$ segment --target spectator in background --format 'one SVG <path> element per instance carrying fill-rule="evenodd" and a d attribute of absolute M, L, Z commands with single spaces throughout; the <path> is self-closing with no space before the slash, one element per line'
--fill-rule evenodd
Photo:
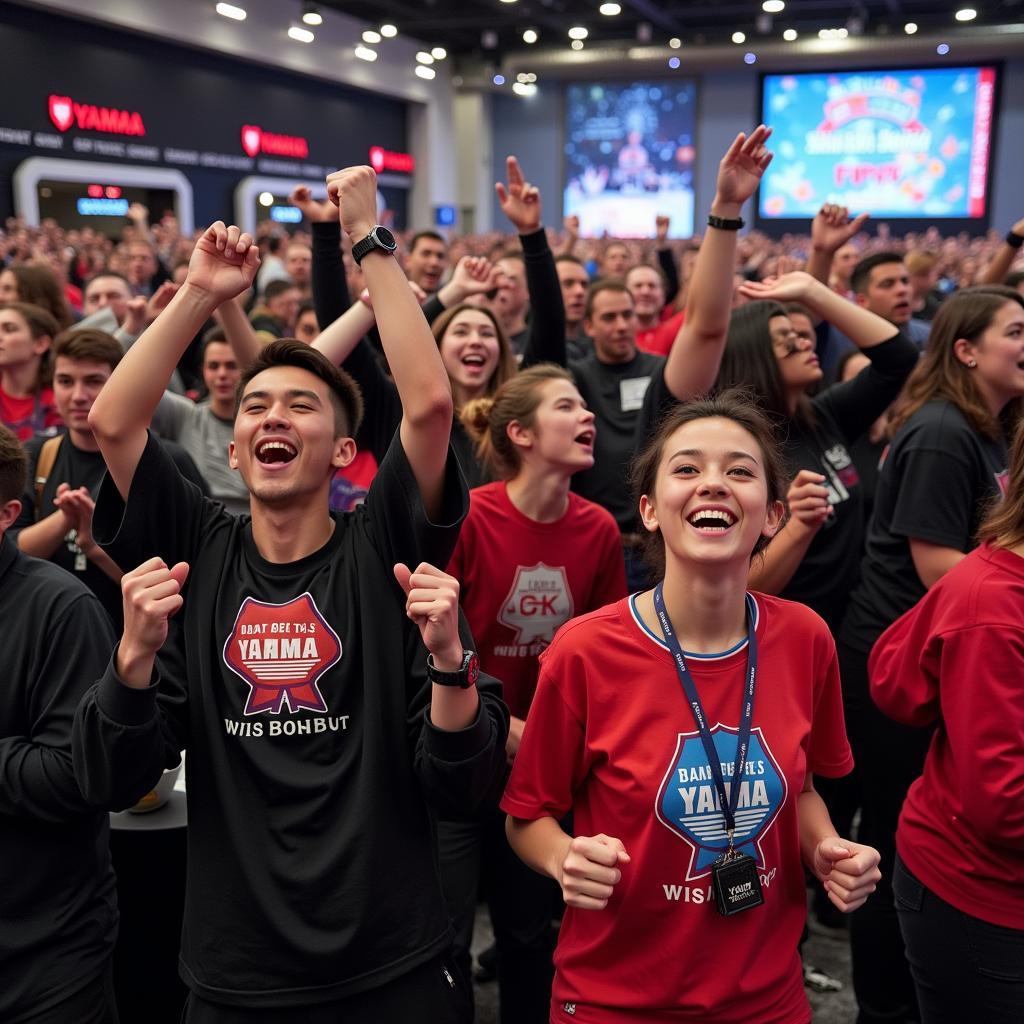
<path fill-rule="evenodd" d="M 527 318 L 530 311 L 530 295 L 527 287 L 525 263 L 521 252 L 508 252 L 495 264 L 502 275 L 491 306 L 514 354 L 518 357 L 523 354 L 529 334 Z"/>
<path fill-rule="evenodd" d="M 312 291 L 311 275 L 312 265 L 312 251 L 308 245 L 292 242 L 287 248 L 284 259 L 284 267 L 292 283 L 298 290 L 300 299 L 307 299 L 311 297 Z"/>
<path fill-rule="evenodd" d="M 637 324 L 637 346 L 640 350 L 659 355 L 667 355 L 685 318 L 685 312 L 674 313 L 666 319 L 663 315 L 666 303 L 665 275 L 662 269 L 639 263 L 626 273 L 626 285 L 633 298 Z"/>
<path fill-rule="evenodd" d="M 26 441 L 37 433 L 53 433 L 61 422 L 50 385 L 50 347 L 59 330 L 57 322 L 46 309 L 28 303 L 11 302 L 0 307 L 0 422 L 13 431 L 20 441 Z"/>
<path fill-rule="evenodd" d="M 4 269 L 0 275 L 0 303 L 22 302 L 43 308 L 55 319 L 59 330 L 71 325 L 74 319 L 58 281 L 53 273 L 48 267 L 31 264 L 15 264 Z"/>
<path fill-rule="evenodd" d="M 920 249 L 913 249 L 906 254 L 904 261 L 908 274 L 911 291 L 911 308 L 913 316 L 920 320 L 931 322 L 937 312 L 943 297 L 936 289 L 939 269 L 939 256 L 930 250 Z"/>
<path fill-rule="evenodd" d="M 444 272 L 447 266 L 447 245 L 442 236 L 433 231 L 419 231 L 412 237 L 405 260 L 405 269 L 407 277 L 429 295 L 433 294 L 439 289 Z"/>
<path fill-rule="evenodd" d="M 300 302 L 297 315 L 294 336 L 299 340 L 311 345 L 320 332 L 313 301 L 312 299 L 306 299 Z"/>
<path fill-rule="evenodd" d="M 272 338 L 293 337 L 301 301 L 299 290 L 289 280 L 277 279 L 267 284 L 264 294 L 264 303 L 252 310 L 250 320 L 254 328 Z"/>
<path fill-rule="evenodd" d="M 633 262 L 628 246 L 622 241 L 610 241 L 606 246 L 601 256 L 597 275 L 603 278 L 623 279 Z"/>
<path fill-rule="evenodd" d="M 570 359 L 582 358 L 592 349 L 592 344 L 583 327 L 587 297 L 590 280 L 585 266 L 577 257 L 563 253 L 556 258 L 556 269 L 559 279 L 565 313 L 567 354 Z"/>
<path fill-rule="evenodd" d="M 280 230 L 272 226 L 258 235 L 258 242 L 261 261 L 255 281 L 255 287 L 257 295 L 263 295 L 267 286 L 271 281 L 280 280 L 288 280 L 289 276 L 281 255 L 284 239 Z M 187 277 L 187 261 L 185 267 Z"/>
<path fill-rule="evenodd" d="M 125 253 L 125 273 L 134 294 L 150 297 L 162 279 L 166 277 L 158 260 L 156 250 L 152 243 L 142 238 L 136 238 L 127 245 Z"/>
<path fill-rule="evenodd" d="M 833 290 L 847 298 L 852 298 L 852 292 L 851 277 L 854 269 L 861 257 L 861 253 L 858 247 L 852 242 L 848 242 L 841 245 L 835 252 L 832 259 L 829 275 L 828 284 Z"/>

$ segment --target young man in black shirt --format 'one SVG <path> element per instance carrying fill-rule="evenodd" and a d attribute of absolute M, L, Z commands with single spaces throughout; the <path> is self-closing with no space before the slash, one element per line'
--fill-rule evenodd
<path fill-rule="evenodd" d="M 190 990 L 187 1022 L 279 1021 L 299 1012 L 306 1021 L 455 1020 L 463 999 L 443 958 L 452 938 L 436 868 L 433 810 L 471 811 L 490 793 L 502 774 L 508 713 L 489 685 L 475 685 L 475 661 L 455 629 L 457 584 L 432 566 L 447 564 L 468 499 L 449 441 L 453 400 L 437 347 L 394 256 L 389 232 L 375 224 L 376 178 L 366 166 L 332 174 L 328 188 L 361 262 L 403 405 L 401 425 L 360 510 L 337 516 L 327 511 L 330 478 L 354 457 L 360 398 L 349 380 L 307 345 L 287 340 L 271 344 L 244 374 L 230 457 L 251 491 L 251 517 L 231 517 L 172 474 L 146 428 L 183 343 L 215 308 L 249 286 L 259 261 L 251 237 L 217 222 L 198 241 L 184 287 L 120 365 L 90 415 L 110 472 L 97 503 L 95 529 L 119 564 L 138 566 L 125 576 L 126 628 L 112 665 L 79 710 L 74 737 L 87 793 L 118 804 L 143 792 L 183 746 L 189 750 L 189 871 L 180 970 Z M 180 632 L 163 651 L 158 675 L 155 658 L 167 635 L 167 618 L 183 604 Z"/>
<path fill-rule="evenodd" d="M 26 477 L 26 457 L 13 433 L 0 425 L 0 620 L 4 642 L 3 698 L 0 702 L 0 1019 L 7 1024 L 63 1024 L 114 1024 L 116 1020 L 109 967 L 117 930 L 116 892 L 108 847 L 108 815 L 86 802 L 76 781 L 71 754 L 71 725 L 78 701 L 108 662 L 115 637 L 98 601 L 83 584 L 49 562 L 24 555 L 7 533 L 18 514 Z"/>

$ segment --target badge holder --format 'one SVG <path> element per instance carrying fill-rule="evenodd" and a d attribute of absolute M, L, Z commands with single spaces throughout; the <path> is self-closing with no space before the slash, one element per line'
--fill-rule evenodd
<path fill-rule="evenodd" d="M 711 867 L 712 884 L 717 910 L 722 916 L 731 916 L 764 904 L 763 893 L 755 859 L 746 854 L 736 852 L 733 845 L 733 832 L 728 830 L 729 848 Z"/>

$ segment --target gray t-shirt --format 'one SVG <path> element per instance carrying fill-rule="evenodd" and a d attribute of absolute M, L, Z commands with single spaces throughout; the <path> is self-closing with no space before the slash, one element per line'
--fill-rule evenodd
<path fill-rule="evenodd" d="M 152 428 L 161 436 L 177 442 L 191 456 L 208 485 L 212 497 L 223 503 L 228 511 L 236 515 L 250 512 L 249 492 L 239 473 L 230 467 L 228 461 L 228 445 L 233 437 L 233 422 L 222 420 L 213 413 L 208 401 L 194 403 L 185 397 L 166 391 L 153 417 Z"/>

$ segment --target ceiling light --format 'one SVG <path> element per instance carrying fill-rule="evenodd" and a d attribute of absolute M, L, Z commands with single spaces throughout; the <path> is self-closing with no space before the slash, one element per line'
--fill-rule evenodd
<path fill-rule="evenodd" d="M 497 47 L 498 43 L 498 35 L 493 29 L 486 29 L 481 34 L 481 44 L 484 49 L 493 49 Z"/>
<path fill-rule="evenodd" d="M 611 2 L 606 2 L 601 4 L 599 11 L 602 15 L 609 16 L 615 16 L 621 13 L 621 6 L 619 3 Z"/>
<path fill-rule="evenodd" d="M 528 75 L 524 72 L 519 72 L 516 77 L 517 82 L 524 83 L 528 81 Z"/>
<path fill-rule="evenodd" d="M 789 41 L 793 41 L 797 39 L 798 35 L 797 30 L 790 28 L 783 31 L 783 36 L 784 40 Z"/>
<path fill-rule="evenodd" d="M 977 10 L 970 8 L 964 8 L 956 11 L 954 16 L 957 21 L 965 22 L 974 20 L 977 16 Z"/>
<path fill-rule="evenodd" d="M 220 2 L 216 4 L 216 13 L 231 19 L 241 21 L 246 19 L 247 13 L 243 8 L 229 3 Z"/>
<path fill-rule="evenodd" d="M 357 58 L 368 62 L 372 62 L 377 60 L 378 55 L 376 51 L 368 47 L 361 45 L 355 45 L 354 54 Z"/>
<path fill-rule="evenodd" d="M 523 32 L 522 37 L 524 43 L 531 44 L 536 43 L 538 38 L 538 34 L 534 29 L 530 28 Z"/>
<path fill-rule="evenodd" d="M 936 53 L 941 56 L 947 55 L 950 51 L 950 46 L 946 43 L 939 43 L 936 48 Z"/>
<path fill-rule="evenodd" d="M 296 26 L 290 26 L 287 35 L 294 40 L 305 43 L 309 43 L 313 41 L 315 37 L 314 33 L 307 29 Z"/>
<path fill-rule="evenodd" d="M 672 56 L 668 61 L 668 66 L 674 70 L 679 68 L 681 63 L 678 57 Z"/>
<path fill-rule="evenodd" d="M 844 39 L 848 37 L 849 33 L 846 27 L 822 29 L 818 30 L 818 37 L 823 40 L 834 39 Z"/>
<path fill-rule="evenodd" d="M 272 193 L 268 191 L 264 191 L 259 194 L 258 200 L 261 206 L 268 207 L 272 206 L 274 202 L 274 197 Z"/>
<path fill-rule="evenodd" d="M 785 6 L 784 0 L 765 0 L 762 4 L 762 9 L 765 13 L 772 14 L 780 13 L 784 10 Z"/>
<path fill-rule="evenodd" d="M 584 45 L 583 41 L 578 39 L 571 40 L 571 48 L 576 51 L 584 50 Z"/>
<path fill-rule="evenodd" d="M 426 65 L 430 65 L 434 63 L 434 58 L 431 53 L 424 51 L 418 51 L 416 54 L 416 61 L 421 64 Z"/>
<path fill-rule="evenodd" d="M 673 49 L 677 49 L 681 47 L 682 44 L 680 39 L 678 37 L 674 37 L 669 40 L 669 47 Z"/>
<path fill-rule="evenodd" d="M 517 1 L 515 0 L 501 0 L 501 2 L 506 3 L 513 3 Z"/>
<path fill-rule="evenodd" d="M 380 34 L 386 38 L 394 38 L 398 33 L 396 26 L 389 24 L 384 24 L 380 26 Z"/>
<path fill-rule="evenodd" d="M 436 73 L 433 68 L 421 65 L 417 65 L 414 70 L 416 75 L 427 80 L 431 80 L 435 78 Z"/>
<path fill-rule="evenodd" d="M 537 86 L 533 84 L 515 82 L 512 87 L 513 91 L 518 95 L 526 97 L 535 95 L 537 91 Z"/>
<path fill-rule="evenodd" d="M 752 52 L 747 52 L 744 56 L 744 62 L 748 65 L 753 65 L 756 61 L 756 55 Z"/>
<path fill-rule="evenodd" d="M 911 35 L 915 34 L 918 30 L 918 25 L 913 22 L 909 22 L 904 25 L 904 30 L 906 34 Z"/>
<path fill-rule="evenodd" d="M 435 60 L 444 60 L 447 56 L 447 50 L 443 47 L 437 46 L 432 48 L 431 53 Z"/>
<path fill-rule="evenodd" d="M 505 84 L 505 77 L 500 74 L 494 74 L 492 81 L 496 86 L 500 86 Z"/>
<path fill-rule="evenodd" d="M 738 31 L 733 33 L 731 39 L 734 44 L 741 44 L 746 41 L 745 33 Z"/>
<path fill-rule="evenodd" d="M 302 16 L 302 21 L 306 24 L 312 26 L 318 26 L 322 24 L 323 18 L 317 7 L 312 4 L 306 4 Z"/>
<path fill-rule="evenodd" d="M 583 40 L 587 38 L 589 33 L 587 28 L 580 26 L 573 26 L 568 31 L 568 35 L 570 39 L 577 40 Z"/>
<path fill-rule="evenodd" d="M 362 32 L 362 41 L 369 44 L 380 44 L 382 37 L 379 32 L 372 30 L 366 30 Z"/>

